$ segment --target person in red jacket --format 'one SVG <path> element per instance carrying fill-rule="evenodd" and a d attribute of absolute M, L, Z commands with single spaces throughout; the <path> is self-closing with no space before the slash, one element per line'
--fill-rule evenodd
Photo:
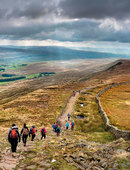
<path fill-rule="evenodd" d="M 74 130 L 75 123 L 76 122 L 72 121 L 71 126 L 71 130 Z"/>
<path fill-rule="evenodd" d="M 44 126 L 40 131 L 41 135 L 41 141 L 44 136 L 44 140 L 46 138 L 46 134 L 47 132 L 45 128 Z"/>
<path fill-rule="evenodd" d="M 31 141 L 33 141 L 36 135 L 35 136 L 36 131 L 35 130 L 35 126 L 33 126 L 30 128 L 29 135 L 29 136 L 32 135 Z"/>

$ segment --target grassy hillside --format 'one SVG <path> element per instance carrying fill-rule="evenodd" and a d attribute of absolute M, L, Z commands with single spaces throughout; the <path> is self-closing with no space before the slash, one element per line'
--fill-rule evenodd
<path fill-rule="evenodd" d="M 109 142 L 113 140 L 114 139 L 112 135 L 109 132 L 105 131 L 105 126 L 100 113 L 99 112 L 97 103 L 95 101 L 95 97 L 98 92 L 103 88 L 104 88 L 104 86 L 102 87 L 98 87 L 87 91 L 82 93 L 81 94 L 76 103 L 75 108 L 73 114 L 73 119 L 74 119 L 77 126 L 76 127 L 76 131 L 79 135 L 79 133 L 83 133 L 86 135 L 87 139 L 88 140 L 92 141 L 105 142 Z M 84 116 L 85 116 L 83 120 L 82 117 Z M 80 117 L 81 115 L 81 118 L 79 118 Z M 78 118 L 77 117 L 78 115 Z"/>
<path fill-rule="evenodd" d="M 106 92 L 100 97 L 101 103 L 104 109 L 104 110 L 107 114 L 110 119 L 110 123 L 122 129 L 126 130 L 130 130 L 130 85 L 123 85 L 115 87 L 111 89 L 110 89 Z"/>
<path fill-rule="evenodd" d="M 86 70 L 80 73 L 76 72 L 68 72 L 54 75 L 53 77 L 49 77 L 30 80 L 25 80 L 20 82 L 16 82 L 5 86 L 1 86 L 0 93 L 1 93 L 0 100 L 0 158 L 2 161 L 6 158 L 10 156 L 10 146 L 7 140 L 7 133 L 13 122 L 16 123 L 20 131 L 25 121 L 29 127 L 35 125 L 38 131 L 37 136 L 34 142 L 31 142 L 29 138 L 26 149 L 21 142 L 19 145 L 18 151 L 14 159 L 18 161 L 16 169 L 50 169 L 48 168 L 57 169 L 64 169 L 69 170 L 82 169 L 90 167 L 90 169 L 94 168 L 105 169 L 112 168 L 123 169 L 123 165 L 127 169 L 129 169 L 129 161 L 127 149 L 130 143 L 123 140 L 114 141 L 115 139 L 110 132 L 105 131 L 104 123 L 98 109 L 95 99 L 96 94 L 101 90 L 106 87 L 105 83 L 107 82 L 106 72 L 102 72 L 102 76 L 106 81 L 101 82 L 101 76 L 97 77 L 97 73 L 89 75 Z M 56 134 L 52 130 L 52 125 L 61 112 L 67 100 L 72 93 L 73 90 L 83 89 L 90 86 L 102 84 L 102 86 L 91 89 L 80 94 L 75 104 L 73 112 L 70 119 L 75 121 L 76 126 L 74 131 L 69 130 L 67 131 L 63 128 L 60 137 L 56 137 Z M 124 87 L 114 91 L 113 96 L 117 98 L 117 94 L 121 95 L 121 103 L 118 99 L 120 105 L 123 104 L 121 109 L 124 108 L 124 98 L 129 97 L 125 94 L 129 92 L 129 88 Z M 40 136 L 39 132 L 43 124 L 47 129 L 47 139 L 42 141 L 39 140 Z M 129 105 L 129 102 L 125 100 L 125 104 Z M 8 160 L 5 164 L 9 164 Z"/>

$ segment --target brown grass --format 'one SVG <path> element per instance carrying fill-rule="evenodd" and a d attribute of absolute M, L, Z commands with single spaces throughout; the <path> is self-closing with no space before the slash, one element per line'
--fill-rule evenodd
<path fill-rule="evenodd" d="M 109 90 L 103 94 L 100 98 L 102 105 L 105 111 L 110 119 L 111 123 L 112 124 L 122 129 L 129 130 L 130 130 L 130 85 L 124 85 L 116 87 L 115 87 Z"/>

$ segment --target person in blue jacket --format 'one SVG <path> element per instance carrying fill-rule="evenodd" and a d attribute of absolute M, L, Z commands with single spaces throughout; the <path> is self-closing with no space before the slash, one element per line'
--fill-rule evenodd
<path fill-rule="evenodd" d="M 53 130 L 54 132 L 55 130 L 55 122 L 52 126 Z"/>
<path fill-rule="evenodd" d="M 61 130 L 60 127 L 57 127 L 56 130 L 57 136 L 59 136 Z"/>
<path fill-rule="evenodd" d="M 67 122 L 66 125 L 66 129 L 70 128 L 69 127 L 69 122 Z"/>

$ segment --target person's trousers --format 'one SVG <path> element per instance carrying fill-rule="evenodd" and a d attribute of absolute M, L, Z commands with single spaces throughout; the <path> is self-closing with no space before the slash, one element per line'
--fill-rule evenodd
<path fill-rule="evenodd" d="M 35 134 L 32 134 L 32 138 L 31 141 L 33 141 L 35 137 Z"/>
<path fill-rule="evenodd" d="M 41 141 L 44 136 L 44 140 L 46 138 L 46 134 L 45 133 L 40 135 L 43 135 L 41 137 Z"/>
<path fill-rule="evenodd" d="M 18 143 L 18 139 L 12 139 L 11 142 L 11 150 L 12 152 L 16 152 L 16 150 Z"/>
<path fill-rule="evenodd" d="M 22 140 L 24 144 L 25 147 L 26 145 L 28 135 L 23 135 L 22 138 Z"/>

